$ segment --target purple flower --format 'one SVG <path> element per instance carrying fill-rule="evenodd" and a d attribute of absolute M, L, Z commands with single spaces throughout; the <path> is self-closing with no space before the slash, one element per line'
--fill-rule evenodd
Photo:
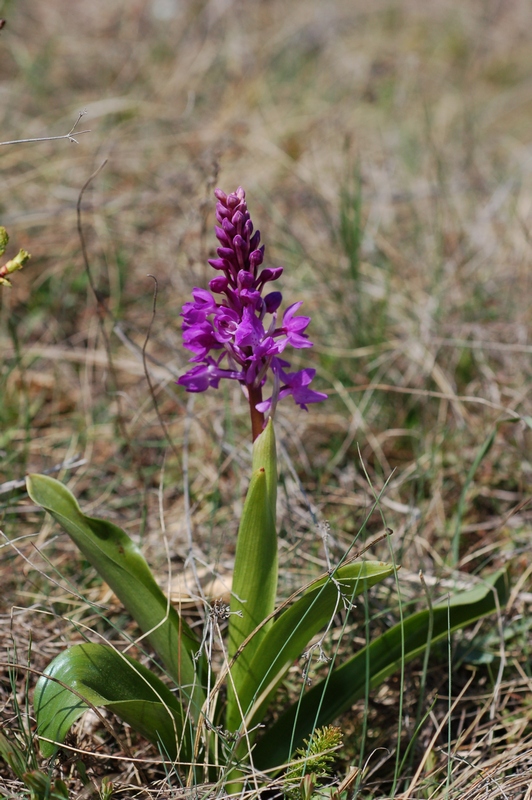
<path fill-rule="evenodd" d="M 288 307 L 279 322 L 277 317 L 282 298 L 280 291 L 272 291 L 262 297 L 265 285 L 277 280 L 284 270 L 280 267 L 260 269 L 264 259 L 264 246 L 260 246 L 260 232 L 254 230 L 245 199 L 245 191 L 241 187 L 228 196 L 218 188 L 215 192 L 217 225 L 215 229 L 218 241 L 217 258 L 209 260 L 209 264 L 220 273 L 209 281 L 209 291 L 199 288 L 193 290 L 193 301 L 185 303 L 182 310 L 183 324 L 183 344 L 194 354 L 190 361 L 196 365 L 177 381 L 189 392 L 201 392 L 211 387 L 217 388 L 220 380 L 224 378 L 240 381 L 257 412 L 273 414 L 278 400 L 290 395 L 301 408 L 307 410 L 307 404 L 326 399 L 327 395 L 308 388 L 316 372 L 312 368 L 288 373 L 289 363 L 279 357 L 288 345 L 300 349 L 313 347 L 306 332 L 311 317 L 295 315 L 303 303 L 297 302 Z M 262 402 L 262 389 L 269 375 L 274 379 L 271 398 Z M 212 294 L 222 296 L 218 302 Z"/>

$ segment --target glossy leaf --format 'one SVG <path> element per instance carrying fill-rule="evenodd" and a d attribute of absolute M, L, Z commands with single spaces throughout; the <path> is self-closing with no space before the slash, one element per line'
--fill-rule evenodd
<path fill-rule="evenodd" d="M 252 464 L 252 473 L 262 468 L 264 469 L 266 478 L 266 486 L 271 508 L 272 518 L 275 523 L 276 517 L 277 483 L 278 482 L 277 469 L 276 444 L 273 422 L 270 418 L 265 429 L 255 441 L 253 445 Z"/>
<path fill-rule="evenodd" d="M 262 623 L 274 610 L 276 598 L 278 572 L 277 539 L 274 514 L 277 477 L 275 442 L 273 427 L 271 422 L 254 443 L 253 463 L 255 467 L 246 498 L 238 534 L 232 590 L 231 612 L 240 612 L 242 616 L 233 613 L 229 619 L 228 647 L 229 657 L 233 656 L 246 637 Z M 238 710 L 241 685 L 245 681 L 252 658 L 271 625 L 265 624 L 237 660 L 231 672 L 228 688 L 226 726 L 229 731 L 238 727 L 241 716 Z"/>
<path fill-rule="evenodd" d="M 83 514 L 74 496 L 62 483 L 48 476 L 32 474 L 27 477 L 27 488 L 31 499 L 51 514 L 67 532 L 83 554 L 115 593 L 144 633 L 150 632 L 147 638 L 185 697 L 193 697 L 192 706 L 197 711 L 204 702 L 204 694 L 197 679 L 194 655 L 199 648 L 199 643 L 189 627 L 180 617 L 157 584 L 147 563 L 137 547 L 126 533 L 111 522 Z M 200 661 L 200 673 L 206 666 Z"/>
<path fill-rule="evenodd" d="M 311 640 L 329 621 L 336 611 L 351 603 L 353 598 L 393 573 L 393 566 L 384 562 L 354 562 L 338 569 L 334 574 L 334 580 L 328 575 L 319 579 L 298 599 L 281 614 L 267 631 L 247 668 L 239 693 L 239 706 L 231 723 L 237 730 L 244 716 L 247 729 L 254 727 L 262 719 L 273 693 L 293 661 L 301 655 Z M 247 645 L 236 660 L 235 666 L 246 653 Z"/>
<path fill-rule="evenodd" d="M 365 696 L 366 688 L 373 689 L 401 667 L 404 646 L 404 664 L 424 653 L 426 648 L 431 614 L 427 609 L 412 615 L 383 634 L 313 687 L 277 721 L 259 741 L 253 755 L 255 765 L 260 769 L 274 768 L 286 762 L 292 753 L 315 728 L 332 722 L 357 700 Z M 447 637 L 449 633 L 463 628 L 496 611 L 506 600 L 508 589 L 506 572 L 501 570 L 470 591 L 451 597 L 449 601 L 432 606 L 432 644 Z M 369 666 L 369 675 L 365 672 Z"/>
<path fill-rule="evenodd" d="M 71 726 L 89 706 L 106 707 L 150 741 L 160 746 L 162 753 L 172 758 L 176 757 L 180 740 L 182 753 L 187 760 L 190 748 L 183 739 L 183 708 L 165 684 L 147 668 L 137 661 L 106 645 L 89 643 L 70 647 L 53 660 L 37 683 L 34 695 L 34 707 L 36 715 L 38 735 L 62 744 Z M 45 757 L 55 754 L 57 746 L 41 739 L 41 749 Z M 63 684 L 72 688 L 85 699 L 71 693 Z"/>

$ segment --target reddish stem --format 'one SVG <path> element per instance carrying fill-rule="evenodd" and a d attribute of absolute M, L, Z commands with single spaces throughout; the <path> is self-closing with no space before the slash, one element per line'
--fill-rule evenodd
<path fill-rule="evenodd" d="M 252 432 L 252 440 L 255 441 L 258 436 L 262 433 L 264 425 L 264 414 L 256 409 L 256 405 L 262 401 L 262 389 L 260 386 L 255 388 L 255 387 L 248 386 L 248 391 Z"/>

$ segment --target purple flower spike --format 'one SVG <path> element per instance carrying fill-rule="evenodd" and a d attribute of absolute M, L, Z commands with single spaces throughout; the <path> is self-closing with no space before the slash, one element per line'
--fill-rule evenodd
<path fill-rule="evenodd" d="M 218 241 L 217 258 L 209 260 L 209 264 L 220 273 L 209 282 L 209 291 L 199 288 L 193 289 L 193 301 L 183 304 L 183 344 L 194 354 L 190 360 L 196 365 L 177 381 L 189 392 L 202 392 L 211 387 L 217 388 L 222 377 L 238 381 L 245 389 L 249 399 L 255 439 L 266 413 L 273 414 L 278 401 L 290 395 L 302 409 L 307 410 L 307 404 L 325 400 L 327 395 L 309 388 L 316 370 L 306 369 L 291 373 L 286 371 L 290 364 L 278 356 L 290 345 L 297 349 L 313 347 L 305 332 L 311 317 L 295 315 L 303 303 L 297 302 L 288 307 L 278 323 L 277 314 L 283 298 L 279 290 L 261 296 L 265 285 L 278 279 L 283 271 L 281 267 L 260 269 L 264 259 L 264 246 L 260 246 L 260 231 L 255 231 L 246 203 L 244 190 L 240 187 L 228 196 L 219 189 L 215 189 L 217 226 L 215 230 Z M 273 393 L 268 400 L 262 401 L 262 388 L 266 382 L 269 372 L 273 380 Z M 222 296 L 218 303 L 211 293 Z"/>

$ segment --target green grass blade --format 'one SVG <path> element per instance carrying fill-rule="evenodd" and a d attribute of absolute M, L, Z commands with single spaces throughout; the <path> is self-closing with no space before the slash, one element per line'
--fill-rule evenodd
<path fill-rule="evenodd" d="M 466 501 L 467 493 L 477 471 L 484 458 L 489 452 L 495 440 L 497 433 L 497 426 L 492 430 L 488 435 L 480 447 L 472 464 L 468 472 L 459 500 L 456 514 L 455 529 L 452 541 L 452 552 L 453 564 L 456 565 L 459 561 L 462 521 L 466 505 Z"/>
<path fill-rule="evenodd" d="M 393 566 L 380 562 L 357 562 L 339 568 L 334 574 L 334 580 L 329 576 L 317 580 L 305 594 L 284 611 L 263 636 L 252 660 L 246 660 L 246 668 L 238 696 L 240 705 L 229 722 L 236 731 L 244 717 L 248 729 L 260 722 L 268 706 L 271 697 L 290 665 L 303 651 L 311 640 L 329 621 L 337 608 L 342 608 L 343 597 L 349 604 L 354 597 L 393 573 Z M 233 669 L 245 655 L 249 645 L 238 656 Z M 339 597 L 339 587 L 343 595 Z"/>
<path fill-rule="evenodd" d="M 189 627 L 172 606 L 156 582 L 142 554 L 126 533 L 111 522 L 83 514 L 74 496 L 64 485 L 51 477 L 33 474 L 27 477 L 27 487 L 30 498 L 53 516 L 70 536 L 83 554 L 114 592 L 145 634 L 150 632 L 147 637 L 151 645 L 162 660 L 169 673 L 185 695 L 193 698 L 193 708 L 199 709 L 203 703 L 204 696 L 197 679 L 194 656 L 199 648 L 199 643 Z"/>
<path fill-rule="evenodd" d="M 364 696 L 366 685 L 366 666 L 370 664 L 369 687 L 375 688 L 401 667 L 401 623 L 379 637 L 306 693 L 299 704 L 294 704 L 268 731 L 258 743 L 254 752 L 254 763 L 260 769 L 274 768 L 283 764 L 290 758 L 290 742 L 296 749 L 315 727 L 331 723 L 357 700 Z M 456 595 L 446 602 L 434 606 L 432 610 L 432 644 L 445 638 L 450 632 L 466 627 L 481 618 L 495 612 L 507 597 L 508 588 L 506 571 L 502 570 L 490 577 L 470 591 Z M 422 654 L 427 646 L 427 633 L 431 615 L 427 609 L 404 619 L 403 627 L 405 664 Z"/>
<path fill-rule="evenodd" d="M 182 706 L 161 680 L 140 663 L 108 646 L 99 644 L 83 644 L 70 647 L 54 659 L 38 682 L 35 690 L 34 699 L 38 735 L 62 743 L 72 725 L 90 705 L 107 708 L 129 724 L 147 739 L 160 746 L 163 752 L 172 758 L 177 757 L 179 741 L 182 737 L 184 716 Z M 41 739 L 41 749 L 44 756 L 49 757 L 56 752 L 58 746 Z M 190 748 L 182 741 L 183 756 L 187 761 Z M 74 694 L 61 684 L 73 688 L 79 694 Z"/>
<path fill-rule="evenodd" d="M 0 757 L 12 770 L 20 781 L 28 768 L 28 761 L 23 750 L 19 746 L 13 737 L 10 739 L 0 730 Z"/>
<path fill-rule="evenodd" d="M 276 444 L 272 420 L 253 445 L 252 477 L 246 498 L 238 534 L 232 591 L 231 612 L 240 612 L 242 616 L 232 614 L 229 621 L 228 642 L 228 653 L 231 658 L 246 638 L 271 614 L 275 607 L 278 576 L 278 548 L 275 519 L 277 488 L 277 473 Z M 253 656 L 270 626 L 270 622 L 263 626 L 246 648 L 232 669 L 228 686 L 226 724 L 227 730 L 236 730 L 241 720 L 239 705 L 240 687 L 245 680 Z"/>

